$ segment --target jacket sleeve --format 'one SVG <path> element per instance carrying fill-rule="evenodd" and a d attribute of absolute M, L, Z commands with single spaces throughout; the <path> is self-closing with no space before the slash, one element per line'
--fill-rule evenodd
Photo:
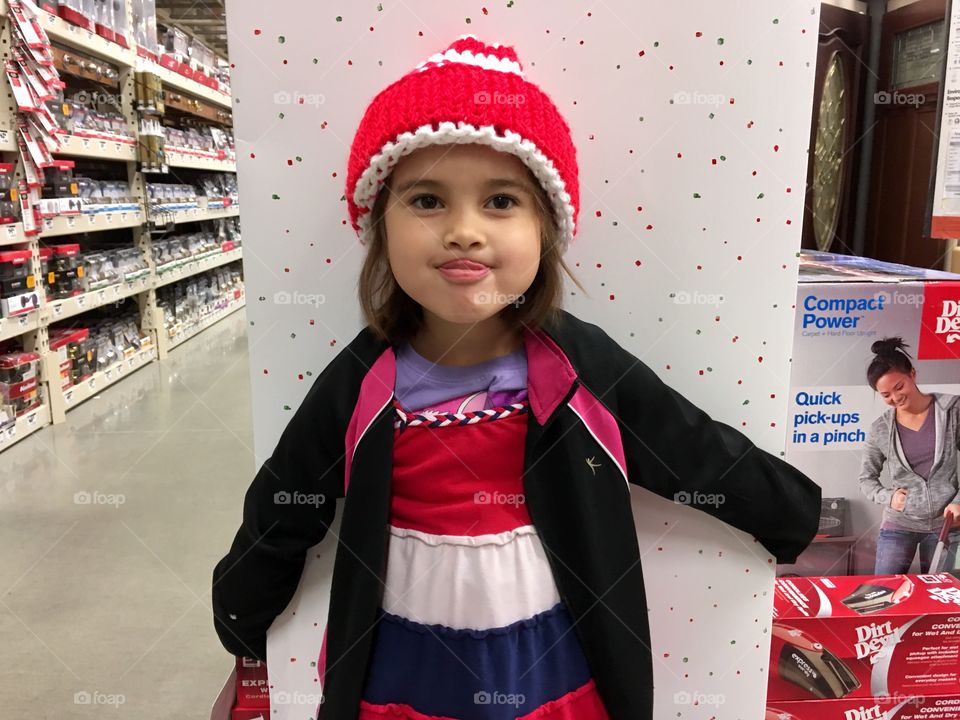
<path fill-rule="evenodd" d="M 284 610 L 298 586 L 308 549 L 322 540 L 334 518 L 337 498 L 343 495 L 344 469 L 344 427 L 334 403 L 333 388 L 343 380 L 337 375 L 343 356 L 343 350 L 318 377 L 284 430 L 273 453 L 256 474 L 245 495 L 242 522 L 229 551 L 216 566 L 213 573 L 212 602 L 215 628 L 224 647 L 234 655 L 266 660 L 266 633 L 276 616 Z M 336 402 L 345 402 L 341 392 Z"/>
<path fill-rule="evenodd" d="M 759 448 L 745 435 L 726 424 L 717 421 L 666 384 L 647 365 L 620 347 L 620 378 L 615 383 L 618 417 L 630 481 L 668 499 L 690 505 L 752 535 L 781 563 L 793 563 L 818 532 L 822 489 L 807 476 L 783 460 Z"/>
<path fill-rule="evenodd" d="M 879 479 L 886 458 L 879 442 L 879 418 L 871 428 L 868 434 L 862 450 L 861 463 L 861 468 L 858 481 L 861 492 L 871 501 L 889 508 L 894 489 L 883 486 Z"/>

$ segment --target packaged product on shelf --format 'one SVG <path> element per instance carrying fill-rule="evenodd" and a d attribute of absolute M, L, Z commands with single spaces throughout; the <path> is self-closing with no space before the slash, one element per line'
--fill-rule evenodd
<path fill-rule="evenodd" d="M 122 0 L 110 0 L 113 6 L 113 26 L 114 42 L 125 48 L 129 48 L 129 31 L 127 23 L 126 3 Z"/>
<path fill-rule="evenodd" d="M 95 252 L 84 255 L 83 260 L 85 271 L 85 291 L 89 292 L 117 284 L 122 281 L 122 276 L 117 266 L 115 254 L 107 252 Z"/>
<path fill-rule="evenodd" d="M 97 34 L 106 39 L 112 42 L 116 41 L 114 30 L 114 4 L 113 0 L 95 0 L 95 29 Z"/>
<path fill-rule="evenodd" d="M 32 254 L 30 250 L 0 251 L 0 313 L 4 317 L 10 317 L 28 312 L 39 308 L 39 295 L 35 287 L 35 280 L 30 268 L 30 261 Z"/>
<path fill-rule="evenodd" d="M 150 273 L 149 265 L 142 251 L 138 248 L 123 248 L 116 251 L 116 261 L 118 270 L 125 282 L 131 282 Z"/>
<path fill-rule="evenodd" d="M 0 224 L 8 224 L 17 221 L 20 202 L 18 189 L 14 175 L 15 165 L 8 163 L 0 163 Z"/>
<path fill-rule="evenodd" d="M 133 32 L 133 38 L 137 46 L 139 53 L 156 62 L 158 58 L 158 42 L 156 18 L 156 5 L 155 0 L 132 0 Z"/>
<path fill-rule="evenodd" d="M 946 573 L 922 575 L 806 577 L 783 577 L 776 579 L 768 693 L 768 701 L 855 698 L 895 695 L 928 695 L 955 692 L 960 685 L 960 581 Z"/>
<path fill-rule="evenodd" d="M 41 401 L 38 378 L 39 354 L 34 352 L 16 352 L 0 354 L 0 406 L 4 407 L 7 415 L 20 416 L 39 406 Z"/>
<path fill-rule="evenodd" d="M 80 257 L 80 246 L 76 244 L 66 244 L 57 246 L 40 247 L 40 259 L 45 292 L 47 300 L 59 300 L 75 296 L 83 292 L 84 267 Z"/>
<path fill-rule="evenodd" d="M 94 31 L 94 14 L 93 9 L 87 0 L 58 0 L 59 9 L 59 15 L 68 22 L 88 30 Z"/>
<path fill-rule="evenodd" d="M 89 336 L 89 328 L 50 328 L 49 333 L 49 349 L 57 354 L 61 383 L 61 388 L 65 389 L 85 378 L 91 374 L 92 353 L 89 348 L 85 348 L 84 344 Z"/>

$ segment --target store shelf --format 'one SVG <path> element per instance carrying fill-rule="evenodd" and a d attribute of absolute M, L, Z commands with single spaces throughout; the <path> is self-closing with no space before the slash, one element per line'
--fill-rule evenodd
<path fill-rule="evenodd" d="M 125 67 L 133 67 L 136 56 L 132 49 L 126 49 L 115 43 L 109 41 L 95 33 L 72 24 L 49 12 L 41 11 L 39 17 L 40 23 L 52 42 L 58 42 L 105 59 Z"/>
<path fill-rule="evenodd" d="M 137 151 L 135 143 L 67 135 L 59 136 L 61 148 L 52 154 L 57 155 L 119 161 L 124 162 L 133 162 L 137 160 Z"/>
<path fill-rule="evenodd" d="M 50 408 L 46 403 L 19 417 L 12 426 L 0 432 L 0 451 L 5 450 L 17 442 L 24 439 L 45 426 L 50 424 L 51 420 Z"/>
<path fill-rule="evenodd" d="M 194 327 L 179 331 L 174 336 L 166 338 L 168 352 L 178 346 L 185 342 L 216 323 L 231 314 L 245 305 L 245 295 L 233 301 L 226 307 L 211 314 L 199 322 Z"/>
<path fill-rule="evenodd" d="M 209 101 L 226 108 L 231 108 L 231 100 L 230 95 L 208 87 L 167 68 L 157 65 L 154 70 L 160 77 L 163 83 L 171 87 Z"/>
<path fill-rule="evenodd" d="M 223 172 L 236 172 L 236 165 L 235 161 L 217 159 L 179 151 L 171 147 L 165 147 L 166 164 L 168 168 L 179 168 L 194 169 Z"/>
<path fill-rule="evenodd" d="M 139 226 L 144 223 L 144 215 L 142 211 L 119 211 L 102 213 L 84 213 L 68 216 L 60 216 L 44 219 L 40 236 L 46 238 L 70 234 L 101 231 Z"/>
<path fill-rule="evenodd" d="M 213 209 L 203 208 L 196 208 L 167 212 L 160 211 L 150 213 L 150 221 L 158 225 L 174 224 L 234 217 L 239 216 L 240 212 L 239 207 L 235 205 L 230 207 Z"/>
<path fill-rule="evenodd" d="M 157 347 L 151 344 L 147 347 L 101 371 L 96 372 L 90 377 L 74 385 L 62 390 L 63 396 L 67 411 L 93 396 L 137 370 L 148 364 L 157 357 Z"/>
<path fill-rule="evenodd" d="M 158 267 L 155 287 L 161 287 L 232 262 L 242 259 L 242 248 L 237 248 L 232 250 L 209 255 L 205 257 L 186 261 L 176 267 L 163 271 Z"/>
<path fill-rule="evenodd" d="M 0 246 L 9 245 L 28 242 L 28 238 L 25 236 L 22 222 L 17 222 L 0 225 Z"/>
<path fill-rule="evenodd" d="M 35 331 L 39 326 L 39 310 L 33 310 L 22 314 L 6 318 L 0 318 L 0 342 L 26 333 Z"/>
<path fill-rule="evenodd" d="M 69 298 L 53 301 L 47 304 L 45 308 L 46 323 L 56 322 L 99 307 L 110 304 L 131 296 L 147 291 L 151 288 L 153 280 L 150 275 L 145 275 L 133 281 L 120 283 Z"/>

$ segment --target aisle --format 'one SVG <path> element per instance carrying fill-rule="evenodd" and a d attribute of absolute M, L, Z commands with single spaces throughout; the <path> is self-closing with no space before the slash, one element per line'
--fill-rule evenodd
<path fill-rule="evenodd" d="M 211 572 L 215 563 L 227 549 L 240 517 L 243 493 L 254 472 L 245 312 L 241 310 L 173 351 L 168 361 L 152 364 L 68 413 L 66 424 L 47 427 L 0 455 L 0 645 L 4 659 L 0 675 L 0 705 L 18 717 L 95 718 L 204 718 L 232 663 L 214 633 L 209 606 Z"/>

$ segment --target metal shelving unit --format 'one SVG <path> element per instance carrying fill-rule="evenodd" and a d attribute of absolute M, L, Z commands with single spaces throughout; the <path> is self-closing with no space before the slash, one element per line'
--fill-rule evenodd
<path fill-rule="evenodd" d="M 25 350 L 39 353 L 43 405 L 18 418 L 13 426 L 0 433 L 0 452 L 48 424 L 63 422 L 70 409 L 154 361 L 161 360 L 173 349 L 245 305 L 243 290 L 238 290 L 229 304 L 188 327 L 167 332 L 155 290 L 214 268 L 242 260 L 242 247 L 205 255 L 157 269 L 154 264 L 150 231 L 153 227 L 239 216 L 239 207 L 201 207 L 173 212 L 150 212 L 144 175 L 137 162 L 137 130 L 140 122 L 135 108 L 135 70 L 145 62 L 135 47 L 127 49 L 49 13 L 42 13 L 41 24 L 52 42 L 115 64 L 119 70 L 120 110 L 132 131 L 133 139 L 64 136 L 56 156 L 124 163 L 132 192 L 139 200 L 141 209 L 48 218 L 42 222 L 40 235 L 26 237 L 22 223 L 0 225 L 0 249 L 31 249 L 33 274 L 38 277 L 40 241 L 60 236 L 130 228 L 134 246 L 143 250 L 150 269 L 139 277 L 64 299 L 47 302 L 41 291 L 39 308 L 15 317 L 0 319 L 0 341 L 20 337 Z M 49 325 L 131 297 L 137 297 L 142 334 L 150 338 L 138 352 L 67 388 L 62 388 L 58 355 L 49 348 Z M 149 70 L 160 76 L 165 87 L 229 109 L 231 96 L 153 63 Z M 19 156 L 16 135 L 16 105 L 9 85 L 0 97 L 0 153 Z M 235 163 L 197 153 L 170 151 L 168 167 L 235 173 Z M 8 25 L 6 0 L 0 0 L 0 43 L 5 58 L 10 56 L 11 31 Z M 128 27 L 132 27 L 131 3 L 127 0 Z M 18 162 L 18 178 L 23 176 L 22 162 Z"/>

